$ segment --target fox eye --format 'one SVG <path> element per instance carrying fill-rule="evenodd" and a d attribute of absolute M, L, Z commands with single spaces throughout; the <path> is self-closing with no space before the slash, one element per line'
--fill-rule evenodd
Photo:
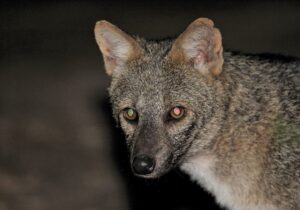
<path fill-rule="evenodd" d="M 129 121 L 133 121 L 137 120 L 138 114 L 137 116 L 137 112 L 133 109 L 131 108 L 127 108 L 123 110 L 123 115 L 125 119 Z"/>
<path fill-rule="evenodd" d="M 182 107 L 174 107 L 170 110 L 169 114 L 172 119 L 176 119 L 177 120 L 183 117 L 185 112 L 184 108 Z"/>

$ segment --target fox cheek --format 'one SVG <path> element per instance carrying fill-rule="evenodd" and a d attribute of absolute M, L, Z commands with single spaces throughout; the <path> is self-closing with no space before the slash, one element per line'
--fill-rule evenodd
<path fill-rule="evenodd" d="M 173 152 L 179 156 L 174 158 L 179 161 L 179 159 L 185 156 L 189 149 L 193 140 L 194 140 L 196 136 L 198 131 L 196 122 L 192 122 L 191 124 L 182 131 L 179 133 L 178 133 L 170 138 L 172 143 L 173 150 L 177 152 Z"/>

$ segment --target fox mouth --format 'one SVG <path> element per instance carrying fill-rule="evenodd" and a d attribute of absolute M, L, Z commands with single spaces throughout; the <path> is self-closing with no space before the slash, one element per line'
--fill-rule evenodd
<path fill-rule="evenodd" d="M 141 178 L 151 179 L 155 179 L 163 176 L 169 172 L 172 168 L 171 165 L 170 167 L 161 169 L 154 170 L 154 171 L 148 174 L 140 174 L 135 172 L 133 168 L 132 170 L 134 175 Z"/>

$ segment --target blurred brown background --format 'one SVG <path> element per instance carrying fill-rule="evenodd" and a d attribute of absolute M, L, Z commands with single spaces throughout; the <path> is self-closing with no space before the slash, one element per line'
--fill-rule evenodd
<path fill-rule="evenodd" d="M 0 161 L 0 210 L 145 210 L 156 209 L 179 210 L 217 209 L 211 196 L 202 191 L 200 187 L 190 182 L 187 176 L 176 170 L 159 180 L 143 180 L 133 177 L 130 171 L 123 137 L 121 131 L 115 127 L 111 114 L 106 90 L 109 84 L 109 78 L 104 74 L 102 58 L 93 37 L 93 28 L 96 21 L 102 19 L 108 20 L 130 33 L 156 39 L 179 34 L 191 21 L 201 16 L 210 17 L 221 30 L 225 48 L 254 53 L 259 52 L 281 53 L 300 56 L 300 5 L 299 1 L 186 1 L 134 1 L 99 1 L 1 1 L 0 6 Z"/>

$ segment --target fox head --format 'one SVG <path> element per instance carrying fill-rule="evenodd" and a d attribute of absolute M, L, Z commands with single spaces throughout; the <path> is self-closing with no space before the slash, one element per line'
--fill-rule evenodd
<path fill-rule="evenodd" d="M 96 23 L 95 30 L 96 41 L 103 55 L 106 71 L 112 78 L 109 91 L 115 119 L 119 122 L 125 134 L 130 154 L 130 160 L 133 171 L 136 175 L 148 178 L 154 178 L 162 175 L 174 167 L 179 166 L 193 156 L 199 153 L 209 153 L 214 145 L 214 137 L 220 129 L 224 115 L 222 97 L 218 96 L 224 94 L 221 87 L 223 59 L 223 52 L 221 34 L 212 21 L 206 18 L 199 18 L 190 24 L 184 32 L 175 40 L 150 41 L 137 37 L 132 37 L 107 21 L 100 21 Z"/>

